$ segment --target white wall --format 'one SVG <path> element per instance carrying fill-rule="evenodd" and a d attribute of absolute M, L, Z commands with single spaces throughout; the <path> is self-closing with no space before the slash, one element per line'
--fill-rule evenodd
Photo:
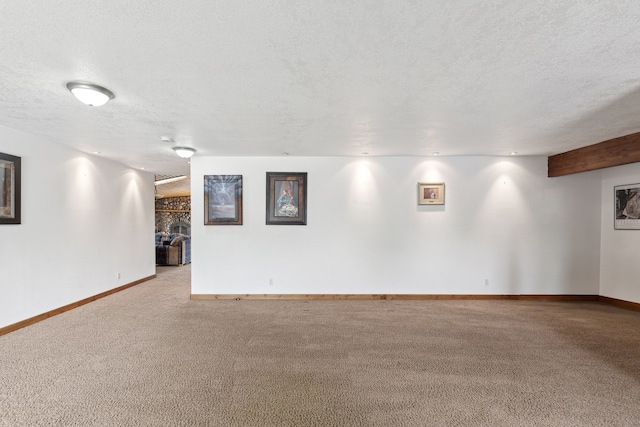
<path fill-rule="evenodd" d="M 614 230 L 614 186 L 640 183 L 640 163 L 637 163 L 603 170 L 602 189 L 602 215 L 601 234 L 602 238 L 600 288 L 600 295 L 633 302 L 640 303 L 640 230 Z"/>
<path fill-rule="evenodd" d="M 546 177 L 546 157 L 445 157 L 439 158 L 389 157 L 353 158 L 314 157 L 304 158 L 276 157 L 215 158 L 195 157 L 192 161 L 192 293 L 197 294 L 485 294 L 597 294 L 599 289 L 600 205 L 600 172 L 551 179 Z M 308 226 L 265 225 L 266 171 L 279 172 L 308 172 Z M 203 226 L 203 175 L 242 174 L 244 182 L 244 226 Z M 417 206 L 417 182 L 446 182 L 446 204 L 442 206 Z"/>
<path fill-rule="evenodd" d="M 55 143 L 0 126 L 0 152 L 22 157 L 22 225 L 0 225 L 0 328 L 154 274 L 155 274 L 154 235 L 154 194 L 153 175 L 140 172 L 110 161 L 76 151 Z"/>

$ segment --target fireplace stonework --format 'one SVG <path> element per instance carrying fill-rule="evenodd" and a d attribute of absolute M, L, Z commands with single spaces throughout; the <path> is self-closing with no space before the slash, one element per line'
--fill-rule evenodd
<path fill-rule="evenodd" d="M 155 203 L 155 222 L 156 232 L 162 232 L 171 233 L 172 224 L 175 227 L 180 227 L 181 231 L 184 230 L 185 225 L 190 229 L 191 220 L 190 203 L 190 196 L 183 196 L 179 197 L 176 197 L 157 199 Z"/>

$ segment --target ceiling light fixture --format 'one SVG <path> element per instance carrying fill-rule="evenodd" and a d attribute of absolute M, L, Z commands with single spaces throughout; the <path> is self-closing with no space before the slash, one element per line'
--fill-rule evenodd
<path fill-rule="evenodd" d="M 193 156 L 196 152 L 197 151 L 193 148 L 189 147 L 173 147 L 173 149 L 176 153 L 179 156 L 183 158 L 189 158 Z"/>
<path fill-rule="evenodd" d="M 515 152 L 512 152 L 509 154 L 513 156 L 518 154 L 518 153 L 514 151 Z"/>
<path fill-rule="evenodd" d="M 76 98 L 86 105 L 93 106 L 102 106 L 115 96 L 112 92 L 105 88 L 91 83 L 83 82 L 68 82 L 66 86 Z"/>
<path fill-rule="evenodd" d="M 433 153 L 432 151 L 432 155 L 436 156 L 440 154 L 438 151 L 434 151 Z"/>

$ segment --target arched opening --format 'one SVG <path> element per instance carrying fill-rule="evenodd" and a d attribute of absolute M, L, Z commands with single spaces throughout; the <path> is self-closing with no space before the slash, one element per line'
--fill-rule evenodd
<path fill-rule="evenodd" d="M 187 223 L 183 221 L 179 221 L 172 223 L 169 227 L 169 232 L 172 233 L 178 233 L 188 235 L 190 235 L 190 224 Z"/>

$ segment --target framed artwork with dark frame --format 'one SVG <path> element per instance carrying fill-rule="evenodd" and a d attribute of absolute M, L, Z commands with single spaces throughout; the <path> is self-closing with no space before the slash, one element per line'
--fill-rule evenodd
<path fill-rule="evenodd" d="M 243 216 L 242 201 L 242 175 L 204 175 L 204 225 L 242 225 Z"/>
<path fill-rule="evenodd" d="M 266 225 L 306 225 L 307 207 L 307 173 L 271 172 L 266 172 Z"/>
<path fill-rule="evenodd" d="M 21 224 L 21 158 L 19 157 L 3 153 L 0 153 L 0 224 Z"/>
<path fill-rule="evenodd" d="M 444 205 L 445 197 L 445 183 L 418 183 L 418 205 Z"/>
<path fill-rule="evenodd" d="M 615 219 L 614 222 L 614 229 L 619 230 L 640 230 L 640 184 L 631 184 L 627 185 L 614 186 Z"/>

